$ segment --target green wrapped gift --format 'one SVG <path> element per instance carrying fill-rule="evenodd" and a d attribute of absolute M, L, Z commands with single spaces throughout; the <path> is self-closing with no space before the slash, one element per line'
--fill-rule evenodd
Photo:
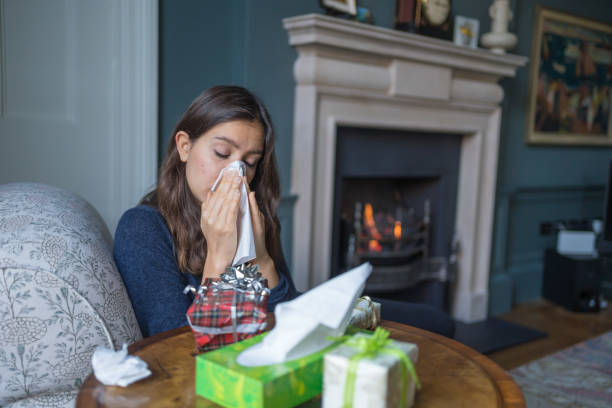
<path fill-rule="evenodd" d="M 200 354 L 196 359 L 196 393 L 201 396 L 225 407 L 293 407 L 311 399 L 321 393 L 322 387 L 323 356 L 339 343 L 335 343 L 324 349 L 302 358 L 284 363 L 257 367 L 245 367 L 238 364 L 236 359 L 240 353 L 256 343 L 260 342 L 268 332 L 248 339 L 207 353 Z"/>

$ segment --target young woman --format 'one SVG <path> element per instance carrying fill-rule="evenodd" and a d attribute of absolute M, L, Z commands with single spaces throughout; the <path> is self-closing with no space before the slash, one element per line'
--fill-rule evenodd
<path fill-rule="evenodd" d="M 236 172 L 226 170 L 218 187 L 211 193 L 211 188 L 222 169 L 232 162 L 239 160 L 246 164 L 245 180 L 250 192 L 249 199 L 257 257 L 254 261 L 268 282 L 271 291 L 267 308 L 272 311 L 277 303 L 294 298 L 297 294 L 283 255 L 280 240 L 280 225 L 276 214 L 280 193 L 279 180 L 274 151 L 274 131 L 268 112 L 257 97 L 244 88 L 233 86 L 217 86 L 207 90 L 194 100 L 177 124 L 174 130 L 160 171 L 157 188 L 144 197 L 140 205 L 127 211 L 120 219 L 115 235 L 114 256 L 130 297 L 143 335 L 148 336 L 187 324 L 185 313 L 193 300 L 193 295 L 182 293 L 188 283 L 196 287 L 207 277 L 218 277 L 232 261 L 237 247 L 237 219 L 241 179 Z"/>

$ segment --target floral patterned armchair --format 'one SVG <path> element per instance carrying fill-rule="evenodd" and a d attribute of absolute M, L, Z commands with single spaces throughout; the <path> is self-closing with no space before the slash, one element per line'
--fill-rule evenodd
<path fill-rule="evenodd" d="M 92 206 L 81 198 L 64 190 L 42 184 L 16 183 L 0 185 L 0 407 L 66 407 L 73 406 L 80 385 L 91 372 L 91 355 L 97 346 L 113 348 L 139 340 L 142 336 L 126 291 L 113 259 L 111 237 L 102 219 Z"/>

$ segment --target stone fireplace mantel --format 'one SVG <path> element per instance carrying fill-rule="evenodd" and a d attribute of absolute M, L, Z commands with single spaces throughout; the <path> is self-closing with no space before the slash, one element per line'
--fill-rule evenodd
<path fill-rule="evenodd" d="M 495 54 L 485 50 L 465 48 L 446 41 L 315 14 L 287 18 L 282 22 L 289 35 L 289 43 L 296 48 L 299 54 L 294 66 L 294 75 L 296 80 L 292 173 L 292 192 L 298 196 L 294 213 L 293 256 L 292 269 L 297 288 L 304 291 L 330 278 L 333 197 L 336 145 L 336 130 L 338 126 L 351 126 L 433 132 L 454 133 L 462 136 L 455 229 L 459 240 L 458 275 L 452 295 L 452 313 L 455 318 L 467 322 L 483 320 L 487 317 L 489 273 L 501 110 L 499 105 L 503 98 L 503 90 L 497 82 L 504 77 L 514 76 L 517 69 L 528 61 L 523 56 Z"/>

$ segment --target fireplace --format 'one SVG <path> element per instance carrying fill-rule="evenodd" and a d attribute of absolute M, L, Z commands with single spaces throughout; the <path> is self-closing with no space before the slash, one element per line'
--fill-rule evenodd
<path fill-rule="evenodd" d="M 320 15 L 311 14 L 283 20 L 291 43 L 299 54 L 294 66 L 295 92 L 292 174 L 292 192 L 297 198 L 293 212 L 292 273 L 298 289 L 306 290 L 328 279 L 341 270 L 341 229 L 337 215 L 344 205 L 349 216 L 354 204 L 343 204 L 336 196 L 336 185 L 343 189 L 351 183 L 381 182 L 398 183 L 400 191 L 412 184 L 419 190 L 437 190 L 436 183 L 449 184 L 450 177 L 423 169 L 449 139 L 456 147 L 454 194 L 454 204 L 430 198 L 430 231 L 432 239 L 425 248 L 432 255 L 449 256 L 449 236 L 454 237 L 456 281 L 451 290 L 450 310 L 454 318 L 467 322 L 482 321 L 487 315 L 490 257 L 501 109 L 503 90 L 497 83 L 501 78 L 514 75 L 516 70 L 526 62 L 526 58 L 513 55 L 498 55 L 485 50 L 464 48 L 445 41 Z M 390 162 L 386 156 L 377 160 L 381 172 L 349 173 L 340 181 L 337 159 L 343 155 L 344 134 L 370 139 L 371 146 L 382 147 L 387 139 L 405 142 L 423 140 L 434 144 L 435 154 L 422 154 L 410 160 L 396 161 L 394 165 L 412 163 L 420 168 L 414 173 L 383 174 Z M 403 210 L 425 211 L 425 197 L 413 204 L 407 203 Z M 397 211 L 374 203 L 372 198 L 372 214 Z M 417 147 L 395 148 L 385 154 L 401 156 Z"/>
<path fill-rule="evenodd" d="M 373 271 L 364 291 L 370 295 L 408 301 L 424 302 L 443 308 L 447 308 L 446 295 L 449 267 L 448 262 L 453 240 L 461 139 L 459 135 L 340 126 L 337 130 L 331 270 L 333 276 L 363 262 L 371 262 Z M 420 283 L 437 280 L 440 293 L 417 289 Z"/>

